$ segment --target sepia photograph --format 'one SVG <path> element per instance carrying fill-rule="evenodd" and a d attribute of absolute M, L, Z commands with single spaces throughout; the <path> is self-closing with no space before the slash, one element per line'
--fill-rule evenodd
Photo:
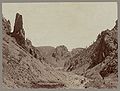
<path fill-rule="evenodd" d="M 16 89 L 14 88 L 47 89 L 106 89 L 118 89 L 118 17 L 117 2 L 48 2 L 30 3 L 25 3 L 2 3 L 2 87 Z"/>

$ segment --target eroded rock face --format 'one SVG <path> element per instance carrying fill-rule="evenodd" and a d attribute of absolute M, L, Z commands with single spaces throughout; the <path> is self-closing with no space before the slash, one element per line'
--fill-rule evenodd
<path fill-rule="evenodd" d="M 115 55 L 117 53 L 115 53 L 118 48 L 117 49 L 118 43 L 117 45 L 117 40 L 116 35 L 117 37 L 117 32 L 110 30 L 105 30 L 107 31 L 103 31 L 100 36 L 99 39 L 97 39 L 99 42 L 97 45 L 95 50 L 94 51 L 93 55 L 91 56 L 92 62 L 91 67 L 96 65 L 100 63 L 104 60 L 106 60 L 104 59 L 108 56 L 112 56 L 111 57 Z"/>
<path fill-rule="evenodd" d="M 41 54 L 45 62 L 47 62 L 47 63 L 52 65 L 56 67 L 60 66 L 58 67 L 63 67 L 65 62 L 65 61 L 69 60 L 70 56 L 70 52 L 68 50 L 66 46 L 62 45 L 61 46 L 57 46 L 56 48 L 50 46 L 46 46 L 38 47 L 37 48 Z"/>
<path fill-rule="evenodd" d="M 14 32 L 13 30 L 12 37 L 14 37 L 15 38 L 18 44 L 24 48 L 25 46 L 25 32 L 23 27 L 23 23 L 22 14 L 21 16 L 18 12 L 16 15 L 14 27 Z"/>
<path fill-rule="evenodd" d="M 31 49 L 33 49 L 32 42 L 28 39 L 26 39 L 25 42 L 26 50 L 32 55 L 33 54 L 33 50 Z"/>
<path fill-rule="evenodd" d="M 114 28 L 116 29 L 114 30 L 118 30 L 118 20 L 116 20 L 116 24 Z"/>
<path fill-rule="evenodd" d="M 38 49 L 33 46 L 31 41 L 28 39 L 26 39 L 25 42 L 25 47 L 28 52 L 36 58 L 42 60 L 42 57 Z"/>
<path fill-rule="evenodd" d="M 118 42 L 117 38 L 118 30 L 117 31 L 118 24 L 116 20 L 116 24 L 113 29 L 110 30 L 108 29 L 102 32 L 98 36 L 96 40 L 92 45 L 85 49 L 80 53 L 78 53 L 72 57 L 71 57 L 69 62 L 64 65 L 67 67 L 67 71 L 68 71 L 76 70 L 82 67 L 84 68 L 85 67 L 85 68 L 84 72 L 82 71 L 79 73 L 85 72 L 85 74 L 87 74 L 87 70 L 92 71 L 93 71 L 94 68 L 100 68 L 94 72 L 91 72 L 91 74 L 96 72 L 100 72 L 100 75 L 103 77 L 107 76 L 112 73 L 116 73 L 118 69 L 117 68 L 117 64 L 118 58 L 117 60 L 118 56 L 117 58 L 118 50 Z M 86 68 L 85 66 L 86 64 L 87 66 Z M 97 67 L 95 66 L 100 65 Z"/>
<path fill-rule="evenodd" d="M 82 52 L 85 48 L 75 48 L 74 49 L 73 48 L 71 52 L 72 56 L 73 56 Z"/>
<path fill-rule="evenodd" d="M 109 31 L 109 36 L 106 36 L 105 39 L 107 40 L 105 40 L 107 47 L 106 49 L 108 50 L 107 56 L 108 55 L 107 57 L 110 57 L 108 62 L 107 63 L 106 62 L 106 58 L 105 57 L 104 64 L 105 62 L 106 64 L 106 66 L 104 66 L 100 72 L 101 76 L 104 77 L 105 77 L 113 73 L 117 75 L 118 77 L 118 39 L 117 38 L 118 32 L 117 28 L 118 30 L 118 21 L 116 21 L 116 25 L 115 26 L 111 31 L 110 33 Z"/>
<path fill-rule="evenodd" d="M 69 51 L 68 50 L 66 46 L 62 45 L 61 46 L 57 46 L 56 49 L 56 54 L 60 56 L 64 56 L 65 53 Z"/>
<path fill-rule="evenodd" d="M 62 45 L 59 45 L 61 46 L 57 46 L 55 49 L 55 52 L 53 54 L 55 55 L 51 55 L 56 58 L 56 63 L 57 61 L 60 66 L 60 63 L 63 67 L 65 63 L 66 62 L 70 59 L 71 55 L 66 46 Z"/>
<path fill-rule="evenodd" d="M 9 20 L 6 20 L 3 16 L 2 19 L 2 26 L 3 24 L 2 29 L 4 34 L 5 33 L 9 35 L 10 35 L 11 31 L 11 24 Z"/>
<path fill-rule="evenodd" d="M 71 57 L 69 61 L 65 63 L 65 69 L 66 71 L 70 71 L 80 75 L 82 75 L 88 78 L 92 79 L 92 81 L 87 83 L 90 85 L 87 87 L 102 88 L 116 88 L 118 83 L 118 41 L 117 37 L 118 33 L 118 23 L 116 20 L 116 25 L 110 30 L 108 29 L 102 32 L 98 36 L 95 42 L 87 48 L 83 50 L 79 53 L 78 53 Z"/>
<path fill-rule="evenodd" d="M 59 60 L 61 60 L 66 58 L 71 55 L 69 53 L 69 52 L 66 46 L 62 45 L 58 46 L 55 48 L 55 55 L 54 56 Z"/>

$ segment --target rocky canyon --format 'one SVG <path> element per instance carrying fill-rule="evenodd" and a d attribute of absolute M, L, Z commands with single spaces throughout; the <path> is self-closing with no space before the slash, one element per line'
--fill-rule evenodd
<path fill-rule="evenodd" d="M 3 87 L 12 88 L 33 88 L 38 89 L 38 88 L 59 89 L 69 89 L 71 88 L 78 89 L 95 88 L 93 89 L 110 88 L 117 88 L 118 82 L 118 37 L 117 39 L 118 31 L 118 20 L 114 21 L 116 22 L 112 29 L 107 29 L 103 31 L 97 36 L 96 41 L 86 48 L 76 48 L 71 50 L 73 51 L 69 51 L 65 45 L 61 45 L 56 47 L 48 46 L 43 46 L 39 45 L 39 47 L 35 47 L 32 43 L 32 41 L 25 37 L 25 31 L 26 31 L 23 26 L 25 22 L 25 20 L 23 24 L 23 17 L 25 17 L 18 13 L 16 13 L 14 28 L 12 32 L 10 20 L 7 20 L 3 15 L 2 18 L 2 64 L 3 68 L 2 71 Z"/>

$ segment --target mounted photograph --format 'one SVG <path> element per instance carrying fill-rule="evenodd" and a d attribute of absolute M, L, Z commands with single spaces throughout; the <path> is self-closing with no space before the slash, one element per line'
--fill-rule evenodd
<path fill-rule="evenodd" d="M 11 89 L 20 88 L 43 89 L 105 89 L 117 89 L 118 85 L 118 15 L 117 2 L 40 2 L 38 3 L 2 3 L 2 87 L 5 88 L 13 88 Z"/>

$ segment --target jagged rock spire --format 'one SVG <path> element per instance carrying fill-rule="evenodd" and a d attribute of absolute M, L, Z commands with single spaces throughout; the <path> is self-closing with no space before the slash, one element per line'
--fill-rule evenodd
<path fill-rule="evenodd" d="M 16 15 L 16 17 L 14 27 L 14 32 L 19 32 L 21 28 L 22 29 L 23 29 L 23 25 L 22 14 L 21 16 L 18 12 Z"/>
<path fill-rule="evenodd" d="M 22 14 L 21 16 L 18 12 L 16 15 L 14 27 L 14 30 L 12 34 L 12 37 L 16 37 L 15 38 L 18 44 L 22 46 L 23 48 L 25 45 L 25 32 L 23 28 L 23 21 Z"/>

